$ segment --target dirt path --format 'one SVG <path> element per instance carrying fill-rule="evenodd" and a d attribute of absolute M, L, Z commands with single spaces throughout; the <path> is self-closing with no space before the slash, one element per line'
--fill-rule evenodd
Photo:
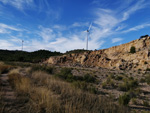
<path fill-rule="evenodd" d="M 0 112 L 5 113 L 19 113 L 18 109 L 18 105 L 16 104 L 17 102 L 17 95 L 16 97 L 15 93 L 12 88 L 8 81 L 8 76 L 7 75 L 9 74 L 1 74 L 0 76 L 1 86 L 2 88 L 0 92 L 2 95 L 2 99 L 3 103 L 2 101 L 2 107 L 1 105 L 2 109 L 1 107 L 2 111 Z"/>

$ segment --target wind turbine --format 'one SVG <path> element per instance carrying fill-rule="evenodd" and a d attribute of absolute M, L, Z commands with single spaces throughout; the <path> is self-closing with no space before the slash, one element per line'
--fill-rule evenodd
<path fill-rule="evenodd" d="M 90 30 L 92 26 L 92 21 L 91 23 L 88 30 L 84 31 L 87 32 L 87 36 L 86 45 L 86 50 L 88 50 L 88 41 Z"/>

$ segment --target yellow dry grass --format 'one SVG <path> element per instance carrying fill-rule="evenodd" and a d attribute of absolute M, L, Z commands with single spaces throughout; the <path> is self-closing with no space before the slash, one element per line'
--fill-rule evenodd
<path fill-rule="evenodd" d="M 4 73 L 8 72 L 11 68 L 11 66 L 10 65 L 6 65 L 2 62 L 0 62 L 0 74 L 3 73 Z"/>
<path fill-rule="evenodd" d="M 17 68 L 10 70 L 8 74 L 10 75 L 15 74 L 19 74 L 20 72 L 19 73 L 20 69 L 21 68 Z"/>
<path fill-rule="evenodd" d="M 19 94 L 25 95 L 27 96 L 29 101 L 28 101 L 27 105 L 29 109 L 28 108 L 27 112 L 32 113 L 121 113 L 130 113 L 125 109 L 121 107 L 114 105 L 114 103 L 109 100 L 105 98 L 101 98 L 100 96 L 88 93 L 78 89 L 76 89 L 70 85 L 70 83 L 65 82 L 48 74 L 41 71 L 37 71 L 32 73 L 31 78 L 19 75 L 18 71 L 14 70 L 9 74 L 9 78 L 14 87 Z"/>

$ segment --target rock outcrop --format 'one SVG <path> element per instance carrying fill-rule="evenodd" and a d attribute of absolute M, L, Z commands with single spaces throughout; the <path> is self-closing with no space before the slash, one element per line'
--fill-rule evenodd
<path fill-rule="evenodd" d="M 47 60 L 47 63 L 55 65 L 59 65 L 74 66 L 93 67 L 99 67 L 113 69 L 119 69 L 123 70 L 138 69 L 145 70 L 149 68 L 150 68 L 150 37 L 143 37 L 145 38 L 135 40 L 128 43 L 106 49 L 94 51 L 90 51 L 82 53 L 76 53 L 61 56 L 57 56 L 51 57 Z M 136 53 L 130 53 L 130 49 L 133 45 L 136 49 Z"/>

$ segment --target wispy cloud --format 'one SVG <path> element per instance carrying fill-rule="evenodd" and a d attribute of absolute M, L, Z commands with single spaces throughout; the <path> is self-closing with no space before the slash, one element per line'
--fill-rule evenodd
<path fill-rule="evenodd" d="M 135 13 L 135 12 L 142 9 L 146 7 L 148 3 L 143 0 L 132 2 L 128 2 L 131 0 L 127 0 L 126 7 L 124 6 L 114 10 L 110 9 L 101 8 L 101 7 L 95 9 L 92 13 L 94 16 L 92 20 L 93 24 L 92 28 L 90 32 L 89 43 L 89 49 L 93 50 L 101 48 L 104 43 L 105 43 L 105 39 L 109 37 L 111 42 L 113 43 L 117 43 L 123 40 L 123 38 L 110 38 L 113 37 L 117 34 L 121 34 L 142 29 L 146 27 L 150 27 L 150 24 L 144 24 L 138 25 L 134 27 L 125 22 Z M 24 49 L 27 51 L 32 51 L 40 49 L 48 49 L 54 51 L 59 51 L 64 52 L 69 50 L 78 49 L 82 49 L 86 47 L 86 38 L 87 34 L 83 32 L 87 26 L 87 29 L 90 23 L 88 22 L 78 21 L 80 22 L 73 22 L 69 25 L 66 25 L 52 24 L 49 28 L 47 24 L 46 27 L 42 24 L 35 30 L 29 33 L 33 36 L 35 37 L 24 42 Z M 12 34 L 11 38 L 8 40 L 0 40 L 2 44 L 0 47 L 2 49 L 17 49 L 21 47 L 19 46 L 18 46 L 14 43 L 20 43 L 20 39 L 25 35 L 18 36 L 18 38 L 16 34 Z M 25 9 L 25 7 L 31 4 L 33 4 L 34 0 L 23 0 L 25 1 L 17 0 L 13 0 L 9 2 L 8 1 L 10 0 L 0 0 L 2 3 L 11 5 L 16 8 L 21 10 Z M 24 32 L 20 29 L 16 27 L 1 23 L 0 24 L 0 34 L 5 33 L 11 33 L 13 31 L 19 32 L 17 34 Z M 39 13 L 44 11 L 42 7 L 46 6 L 48 10 L 48 11 L 45 12 L 49 15 L 55 13 L 53 11 L 47 2 L 48 2 L 48 0 L 44 1 L 40 0 L 39 6 L 36 6 L 40 9 Z M 98 0 L 94 0 L 93 4 L 97 2 L 98 2 Z M 51 16 L 48 17 L 51 18 Z M 121 36 L 116 36 L 119 37 Z"/>
<path fill-rule="evenodd" d="M 8 40 L 0 39 L 1 44 L 0 45 L 0 49 L 5 49 L 14 50 L 18 49 L 16 50 L 21 49 L 21 45 L 20 47 L 15 44 L 11 42 L 9 41 L 11 40 Z"/>
<path fill-rule="evenodd" d="M 20 31 L 22 30 L 15 27 L 1 23 L 0 24 L 0 33 L 4 33 L 2 34 L 6 33 L 10 33 L 12 31 Z"/>
<path fill-rule="evenodd" d="M 63 25 L 54 25 L 53 28 L 54 29 L 61 31 L 63 31 L 67 29 L 67 27 Z"/>
<path fill-rule="evenodd" d="M 131 32 L 131 31 L 135 31 L 148 27 L 150 27 L 150 24 L 141 24 L 143 25 L 139 25 L 128 29 L 122 32 L 124 33 Z"/>
<path fill-rule="evenodd" d="M 28 7 L 32 7 L 33 3 L 33 0 L 0 0 L 0 2 L 4 3 L 2 4 L 7 4 L 12 6 L 20 10 L 22 10 Z"/>
<path fill-rule="evenodd" d="M 39 36 L 42 37 L 42 38 L 45 42 L 55 39 L 56 35 L 55 34 L 51 28 L 45 28 L 41 26 L 39 26 L 40 31 L 38 33 Z"/>
<path fill-rule="evenodd" d="M 132 31 L 144 28 L 149 26 L 149 24 L 139 25 L 135 27 L 128 26 L 128 24 L 124 21 L 130 18 L 130 16 L 139 10 L 147 7 L 150 3 L 150 2 L 145 2 L 148 0 L 143 0 L 137 1 L 133 0 L 131 1 L 125 1 L 127 2 L 126 4 L 127 6 L 120 7 L 120 9 L 113 10 L 109 9 L 97 8 L 95 11 L 95 15 L 97 15 L 97 17 L 94 21 L 95 26 L 93 26 L 93 30 L 91 35 L 98 38 L 95 39 L 97 39 L 106 38 L 114 34 L 118 34 Z M 127 29 L 127 26 L 132 28 Z M 128 30 L 125 30 L 126 29 Z"/>
<path fill-rule="evenodd" d="M 113 43 L 119 42 L 123 40 L 122 38 L 113 38 L 112 40 L 112 44 Z"/>
<path fill-rule="evenodd" d="M 137 11 L 146 7 L 150 5 L 150 2 L 146 0 L 140 0 L 138 1 L 134 4 L 129 7 L 124 13 L 123 11 L 123 16 L 122 21 L 124 21 L 128 19 L 131 14 Z M 135 2 L 135 1 L 134 0 L 134 2 Z"/>
<path fill-rule="evenodd" d="M 70 26 L 73 27 L 80 27 L 89 26 L 89 23 L 87 22 L 75 22 Z"/>

